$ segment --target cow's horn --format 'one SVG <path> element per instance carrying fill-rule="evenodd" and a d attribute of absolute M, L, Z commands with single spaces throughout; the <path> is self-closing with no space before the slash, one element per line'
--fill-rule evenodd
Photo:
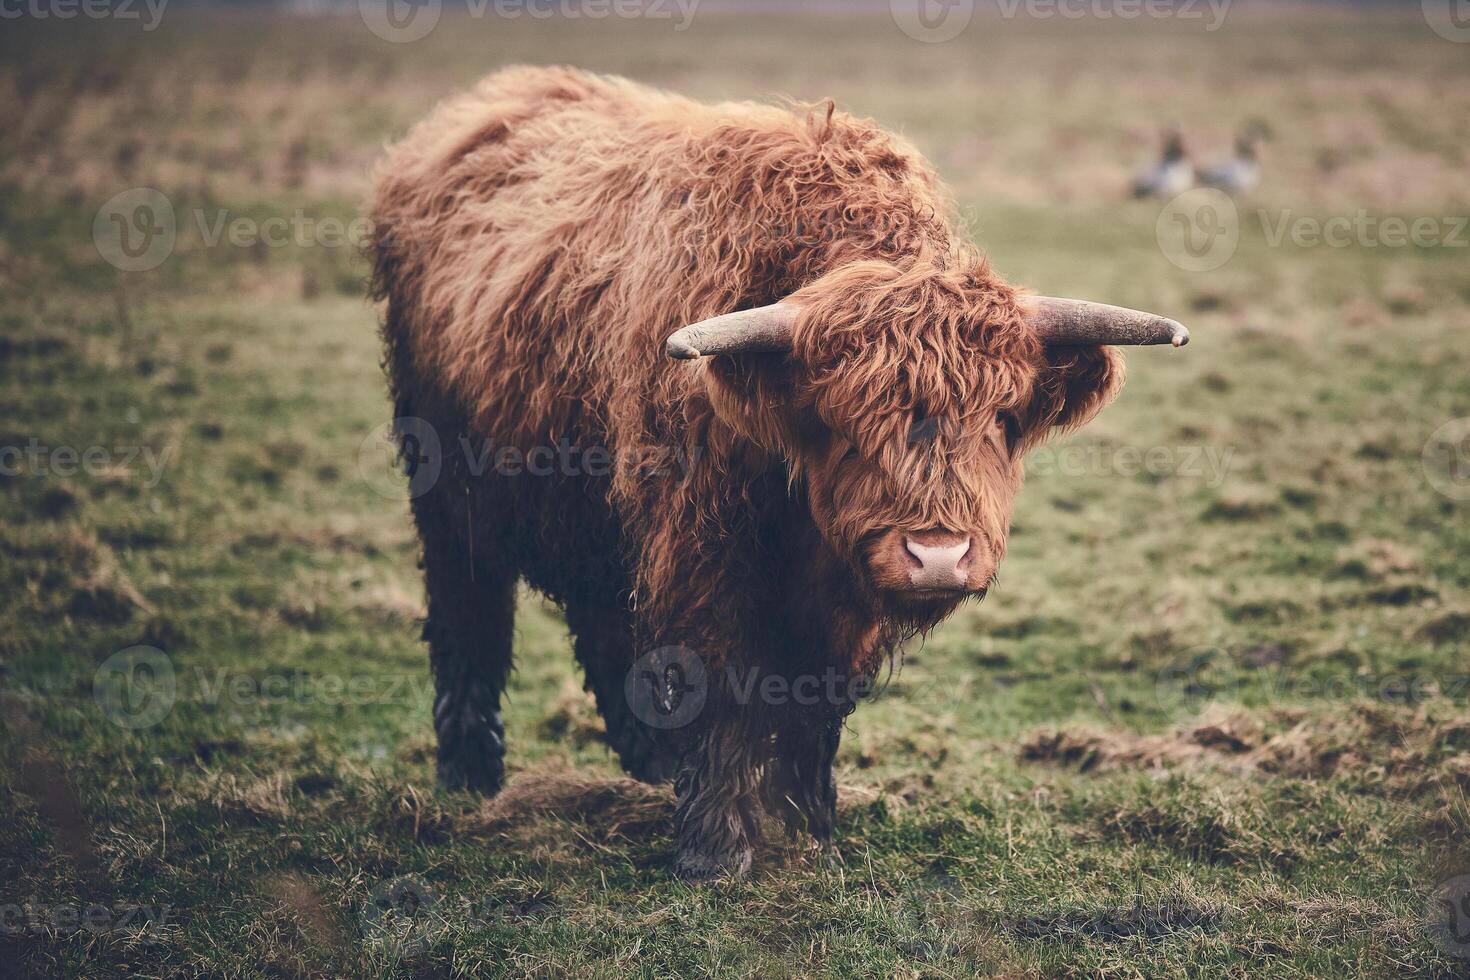
<path fill-rule="evenodd" d="M 666 352 L 670 358 L 685 360 L 704 356 L 752 353 L 789 352 L 792 346 L 792 331 L 800 310 L 794 304 L 779 303 L 725 314 L 682 327 L 666 340 Z"/>
<path fill-rule="evenodd" d="M 1189 342 L 1189 331 L 1177 321 L 1150 313 L 1093 302 L 1050 297 L 1036 296 L 1029 298 L 1030 308 L 1029 322 L 1048 346 L 1131 345 L 1169 344 L 1179 348 Z"/>

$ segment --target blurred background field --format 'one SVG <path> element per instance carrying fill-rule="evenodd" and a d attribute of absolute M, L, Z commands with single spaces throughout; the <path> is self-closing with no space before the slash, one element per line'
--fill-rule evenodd
<path fill-rule="evenodd" d="M 1470 498 L 1465 445 L 1446 463 L 1432 434 L 1470 414 L 1470 231 L 1454 229 L 1470 211 L 1470 49 L 1431 32 L 1416 6 L 1399 11 L 1239 6 L 1213 32 L 1185 19 L 1009 18 L 982 10 L 955 40 L 929 45 L 904 36 L 884 7 L 826 14 L 702 7 L 684 32 L 667 20 L 511 20 L 447 12 L 426 39 L 387 44 L 355 17 L 167 8 L 156 30 L 110 21 L 7 21 L 0 31 L 0 447 L 102 447 L 106 465 L 68 466 L 52 451 L 0 473 L 0 952 L 7 967 L 37 975 L 412 975 L 539 974 L 1460 976 L 1470 961 L 1434 920 L 1466 871 L 1470 768 Z M 1184 352 L 1129 351 L 1130 385 L 1096 424 L 1035 457 L 1000 587 L 911 649 L 881 698 L 854 714 L 842 749 L 843 820 L 831 865 L 773 843 L 748 880 L 692 892 L 671 880 L 667 797 L 619 782 L 554 608 L 525 595 L 508 721 L 512 790 L 497 804 L 436 792 L 415 544 L 404 495 L 385 474 L 374 436 L 389 416 L 363 262 L 348 240 L 380 151 L 447 94 L 511 62 L 579 64 L 708 98 L 827 98 L 903 133 L 937 165 L 979 243 L 1005 275 L 1040 291 L 1154 308 L 1187 322 L 1195 339 Z M 1158 230 L 1163 202 L 1128 198 L 1130 175 L 1155 154 L 1161 125 L 1179 123 L 1202 163 L 1227 152 L 1233 131 L 1253 118 L 1271 126 L 1261 187 L 1235 200 L 1239 246 L 1218 269 L 1188 272 Z M 108 200 L 139 187 L 159 192 L 174 213 L 173 247 L 153 269 L 124 272 L 102 258 Z M 176 694 L 148 725 L 98 694 L 113 655 L 141 644 L 164 656 Z M 1342 247 L 1274 240 L 1282 221 L 1358 216 L 1434 220 L 1436 241 L 1397 247 L 1359 235 Z M 280 244 L 229 240 L 234 220 L 296 222 Z M 52 922 L 59 907 L 108 908 L 105 929 Z"/>

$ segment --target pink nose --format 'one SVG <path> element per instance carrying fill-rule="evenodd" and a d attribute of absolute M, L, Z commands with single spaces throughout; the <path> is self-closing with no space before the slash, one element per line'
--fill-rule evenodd
<path fill-rule="evenodd" d="M 967 566 L 971 551 L 971 537 L 937 532 L 921 532 L 904 538 L 905 548 L 914 561 L 910 563 L 909 575 L 913 587 L 919 589 L 964 589 L 968 582 Z"/>

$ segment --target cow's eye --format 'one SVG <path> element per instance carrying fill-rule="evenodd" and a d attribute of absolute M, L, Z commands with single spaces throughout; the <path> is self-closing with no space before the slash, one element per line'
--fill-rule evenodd
<path fill-rule="evenodd" d="M 1009 451 L 1014 453 L 1021 443 L 1022 431 L 1019 420 L 1013 413 L 1006 411 L 997 412 L 997 422 L 1004 436 Z"/>
<path fill-rule="evenodd" d="M 911 446 L 931 441 L 941 432 L 942 420 L 938 417 L 926 417 L 916 413 L 911 422 L 906 442 Z"/>

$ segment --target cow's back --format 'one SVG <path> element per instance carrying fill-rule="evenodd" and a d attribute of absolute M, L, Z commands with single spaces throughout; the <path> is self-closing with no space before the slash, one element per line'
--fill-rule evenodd
<path fill-rule="evenodd" d="M 677 284 L 688 272 L 689 244 L 675 228 L 670 206 L 690 171 L 687 149 L 701 130 L 718 124 L 722 111 L 621 80 L 563 68 L 514 68 L 491 75 L 467 94 L 447 101 L 394 148 L 379 168 L 373 204 L 378 291 L 403 313 L 393 318 L 394 341 L 421 373 L 460 395 L 477 424 L 489 429 L 522 428 L 524 435 L 560 434 L 569 398 L 578 402 L 577 412 L 601 415 L 611 394 L 639 374 L 650 375 L 658 355 L 650 313 L 687 295 Z"/>

